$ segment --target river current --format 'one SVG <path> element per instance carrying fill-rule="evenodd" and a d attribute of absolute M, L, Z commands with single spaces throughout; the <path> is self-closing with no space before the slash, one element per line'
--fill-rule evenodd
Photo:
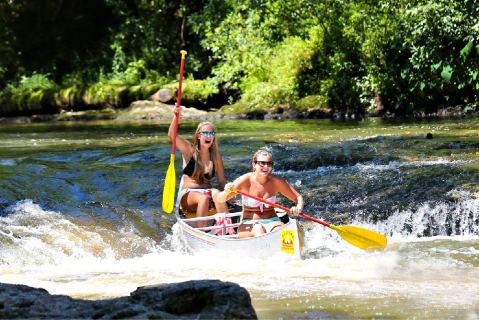
<path fill-rule="evenodd" d="M 98 299 L 127 295 L 140 286 L 200 279 L 217 279 L 239 283 L 250 292 L 255 309 L 260 319 L 479 319 L 479 118 L 406 122 L 371 119 L 360 122 L 336 122 L 327 120 L 281 121 L 220 120 L 215 123 L 229 181 L 248 170 L 251 154 L 261 147 L 270 148 L 275 158 L 274 172 L 291 182 L 305 197 L 305 213 L 336 224 L 351 224 L 384 233 L 388 236 L 389 245 L 383 252 L 365 252 L 345 242 L 333 231 L 315 223 L 304 221 L 306 253 L 304 259 L 298 261 L 276 256 L 253 259 L 229 253 L 210 252 L 197 254 L 185 251 L 177 237 L 174 216 L 161 211 L 161 199 L 165 175 L 170 159 L 170 145 L 166 137 L 168 124 L 157 122 L 113 122 L 2 124 L 0 128 L 0 282 L 24 284 L 47 289 L 51 294 L 65 294 L 77 298 Z M 182 121 L 179 133 L 190 139 L 198 122 Z M 178 175 L 181 163 L 177 152 L 176 168 Z M 291 205 L 282 198 L 280 204 Z"/>

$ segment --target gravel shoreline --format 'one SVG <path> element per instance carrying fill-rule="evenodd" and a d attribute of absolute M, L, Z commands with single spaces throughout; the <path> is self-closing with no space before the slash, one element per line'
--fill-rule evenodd
<path fill-rule="evenodd" d="M 90 110 L 74 111 L 62 110 L 57 114 L 43 114 L 27 116 L 5 117 L 0 117 L 0 123 L 9 124 L 25 124 L 39 122 L 78 121 L 107 120 L 133 121 L 146 120 L 169 121 L 171 118 L 173 105 L 167 104 L 161 102 L 148 100 L 134 101 L 127 109 L 119 109 L 107 108 L 100 110 Z M 333 115 L 318 117 L 317 114 L 309 114 L 302 112 L 290 111 L 282 113 L 270 113 L 266 111 L 262 112 L 248 113 L 227 114 L 217 110 L 211 110 L 207 111 L 194 108 L 182 107 L 183 110 L 181 115 L 182 119 L 191 120 L 216 120 L 255 119 L 259 120 L 266 119 L 325 119 L 348 120 L 361 120 L 361 117 Z M 459 108 L 454 108 L 450 109 L 444 109 L 432 114 L 426 114 L 418 112 L 407 116 L 398 116 L 391 114 L 381 114 L 373 113 L 363 116 L 366 117 L 403 118 L 407 119 L 442 118 L 455 118 L 479 116 L 479 111 L 466 114 Z"/>

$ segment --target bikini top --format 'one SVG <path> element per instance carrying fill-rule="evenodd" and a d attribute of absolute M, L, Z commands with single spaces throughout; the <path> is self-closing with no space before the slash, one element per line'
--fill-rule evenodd
<path fill-rule="evenodd" d="M 194 156 L 192 156 L 187 164 L 183 169 L 183 174 L 184 174 L 191 177 L 192 176 L 196 165 L 196 161 L 194 158 Z M 214 162 L 212 162 L 213 166 L 212 172 L 211 175 L 209 173 L 205 173 L 204 175 L 204 179 L 209 180 L 215 176 L 215 173 Z"/>
<path fill-rule="evenodd" d="M 264 206 L 269 209 L 269 205 L 265 204 L 264 203 L 254 199 L 246 196 L 242 196 L 242 203 L 244 206 L 251 207 L 258 207 L 260 208 L 260 212 L 263 212 L 263 206 Z M 276 196 L 273 196 L 265 200 L 269 202 L 274 203 L 276 202 Z"/>

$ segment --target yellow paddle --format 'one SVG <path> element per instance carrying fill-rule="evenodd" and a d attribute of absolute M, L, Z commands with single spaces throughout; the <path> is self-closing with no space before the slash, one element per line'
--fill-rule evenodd
<path fill-rule="evenodd" d="M 381 250 L 385 249 L 387 243 L 387 239 L 385 235 L 369 230 L 360 227 L 349 225 L 351 226 L 337 226 L 315 218 L 300 212 L 299 216 L 305 219 L 321 224 L 334 230 L 339 234 L 339 236 L 349 243 L 364 250 L 370 251 Z M 264 199 L 247 194 L 238 190 L 234 190 L 234 192 L 251 198 L 277 208 L 290 212 L 289 208 L 271 202 Z"/>
<path fill-rule="evenodd" d="M 176 142 L 176 138 L 178 129 L 179 117 L 180 115 L 177 111 L 175 114 L 175 121 L 173 130 L 171 154 L 169 167 L 168 167 L 164 184 L 163 196 L 162 201 L 162 207 L 164 212 L 169 213 L 173 211 L 175 199 L 176 181 L 175 163 Z M 179 82 L 176 105 L 179 108 L 181 105 L 182 84 L 184 69 L 185 57 L 187 53 L 185 50 L 181 50 L 181 60 Z"/>

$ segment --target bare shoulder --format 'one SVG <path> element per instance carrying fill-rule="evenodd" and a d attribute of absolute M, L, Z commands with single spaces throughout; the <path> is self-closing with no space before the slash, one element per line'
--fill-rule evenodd
<path fill-rule="evenodd" d="M 251 180 L 252 174 L 251 172 L 247 173 L 246 173 L 235 179 L 235 183 L 238 185 L 242 185 L 247 184 L 249 185 Z"/>
<path fill-rule="evenodd" d="M 239 177 L 242 179 L 242 180 L 250 182 L 253 177 L 253 173 L 251 172 L 247 172 L 249 173 L 246 173 Z"/>
<path fill-rule="evenodd" d="M 286 180 L 279 176 L 274 174 L 271 174 L 271 179 L 270 181 L 275 184 L 278 185 L 282 184 L 287 183 Z"/>
<path fill-rule="evenodd" d="M 274 175 L 272 179 L 270 180 L 273 187 L 277 192 L 283 193 L 287 191 L 290 187 L 289 183 L 283 178 L 279 176 L 275 175 Z"/>

